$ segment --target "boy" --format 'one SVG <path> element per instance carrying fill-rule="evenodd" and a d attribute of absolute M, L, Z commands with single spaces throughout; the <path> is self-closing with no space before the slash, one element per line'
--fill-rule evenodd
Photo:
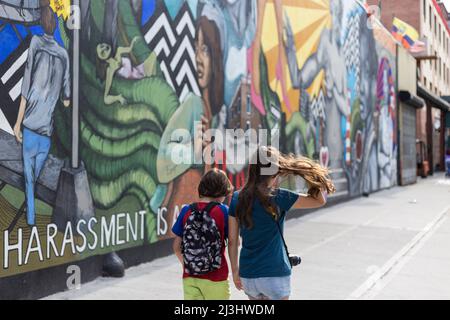
<path fill-rule="evenodd" d="M 173 246 L 174 252 L 184 268 L 183 279 L 184 296 L 185 300 L 228 300 L 230 296 L 228 277 L 229 271 L 225 255 L 225 243 L 228 233 L 228 207 L 222 204 L 226 197 L 230 195 L 233 190 L 231 183 L 226 174 L 222 170 L 214 169 L 204 175 L 200 182 L 198 189 L 200 201 L 183 208 L 172 230 L 176 236 Z"/>

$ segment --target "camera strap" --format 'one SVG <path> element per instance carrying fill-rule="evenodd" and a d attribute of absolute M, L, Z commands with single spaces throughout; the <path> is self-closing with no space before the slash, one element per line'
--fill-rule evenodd
<path fill-rule="evenodd" d="M 290 255 L 287 244 L 283 235 L 283 233 L 281 229 L 280 222 L 281 218 L 284 214 L 285 217 L 285 212 L 282 212 L 282 213 L 280 216 L 278 212 L 277 213 L 277 220 L 274 219 L 274 221 L 276 224 L 280 235 L 283 242 L 286 253 L 289 259 Z M 280 211 L 279 210 L 278 205 L 277 207 L 277 211 Z"/>

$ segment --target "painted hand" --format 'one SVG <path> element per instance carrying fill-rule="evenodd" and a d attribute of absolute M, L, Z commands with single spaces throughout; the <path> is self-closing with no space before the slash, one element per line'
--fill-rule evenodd
<path fill-rule="evenodd" d="M 131 47 L 133 47 L 139 39 L 139 37 L 137 36 L 133 38 L 131 43 Z"/>
<path fill-rule="evenodd" d="M 118 102 L 124 106 L 127 105 L 127 101 L 126 100 L 123 96 L 124 95 L 119 95 L 118 98 Z"/>
<path fill-rule="evenodd" d="M 284 22 L 283 27 L 283 43 L 286 49 L 289 50 L 295 50 L 295 45 L 294 36 L 291 25 L 290 20 L 287 15 L 283 15 Z"/>
<path fill-rule="evenodd" d="M 23 141 L 23 139 L 21 129 L 21 125 L 20 123 L 16 123 L 16 125 L 14 127 L 14 134 L 17 141 L 17 142 L 22 143 Z"/>

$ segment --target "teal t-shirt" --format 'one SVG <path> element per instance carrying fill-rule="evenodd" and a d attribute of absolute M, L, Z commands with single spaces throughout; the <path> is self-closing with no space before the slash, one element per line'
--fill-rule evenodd
<path fill-rule="evenodd" d="M 240 227 L 240 234 L 242 238 L 242 247 L 240 255 L 240 277 L 250 279 L 272 277 L 282 277 L 291 275 L 291 268 L 288 257 L 285 251 L 284 245 L 278 229 L 277 224 L 270 214 L 264 208 L 257 198 L 253 205 L 253 228 L 251 229 Z M 290 210 L 295 203 L 299 199 L 299 194 L 285 189 L 276 189 L 272 200 L 280 209 L 280 211 L 285 213 Z M 229 209 L 229 215 L 236 218 L 236 209 L 238 201 L 239 192 L 235 192 L 232 198 Z M 280 221 L 281 230 L 284 231 L 285 214 L 282 214 Z"/>

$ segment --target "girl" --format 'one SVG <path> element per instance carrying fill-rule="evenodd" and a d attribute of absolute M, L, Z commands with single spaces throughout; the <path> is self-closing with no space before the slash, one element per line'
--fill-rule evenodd
<path fill-rule="evenodd" d="M 291 267 L 280 232 L 284 229 L 285 213 L 291 209 L 319 208 L 326 203 L 326 195 L 335 192 L 335 188 L 328 175 L 328 170 L 306 158 L 282 155 L 276 149 L 262 147 L 256 153 L 256 160 L 250 165 L 248 181 L 241 191 L 234 193 L 229 210 L 229 253 L 234 282 L 238 290 L 244 290 L 251 300 L 288 300 L 290 295 L 290 285 Z M 278 177 L 288 176 L 289 175 L 296 175 L 304 178 L 309 187 L 308 195 L 302 195 L 276 187 Z M 242 238 L 242 249 L 238 266 L 238 244 L 239 232 Z M 277 173 L 270 175 L 263 175 L 272 166 L 277 166 Z M 277 161 L 266 161 L 270 158 Z"/>

